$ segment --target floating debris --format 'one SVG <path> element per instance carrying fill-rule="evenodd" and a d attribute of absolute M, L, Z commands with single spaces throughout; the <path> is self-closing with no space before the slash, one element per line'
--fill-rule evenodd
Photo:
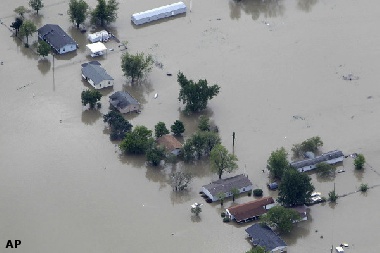
<path fill-rule="evenodd" d="M 374 97 L 372 96 L 368 96 L 367 99 L 372 99 Z"/>
<path fill-rule="evenodd" d="M 172 74 L 171 73 L 167 73 L 167 76 L 172 76 Z"/>
<path fill-rule="evenodd" d="M 297 115 L 293 115 L 293 118 L 297 120 L 300 119 L 301 120 L 305 120 L 305 118 L 301 116 Z"/>
<path fill-rule="evenodd" d="M 351 73 L 347 75 L 344 75 L 342 76 L 343 80 L 347 80 L 352 81 L 353 80 L 357 80 L 360 78 L 357 76 L 355 76 Z"/>
<path fill-rule="evenodd" d="M 158 96 L 158 93 L 155 93 L 154 98 L 155 100 Z"/>

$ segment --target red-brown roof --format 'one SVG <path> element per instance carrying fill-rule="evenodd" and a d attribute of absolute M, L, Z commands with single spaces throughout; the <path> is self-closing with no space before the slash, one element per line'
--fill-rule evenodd
<path fill-rule="evenodd" d="M 244 220 L 258 216 L 262 215 L 268 211 L 265 207 L 266 205 L 274 203 L 274 201 L 272 197 L 263 197 L 263 198 L 253 201 L 238 205 L 228 208 L 229 213 L 233 215 L 238 222 Z"/>
<path fill-rule="evenodd" d="M 182 148 L 182 144 L 173 136 L 168 134 L 169 135 L 164 135 L 158 138 L 157 141 L 158 145 L 163 146 L 169 151 L 171 151 L 175 149 L 179 149 Z"/>

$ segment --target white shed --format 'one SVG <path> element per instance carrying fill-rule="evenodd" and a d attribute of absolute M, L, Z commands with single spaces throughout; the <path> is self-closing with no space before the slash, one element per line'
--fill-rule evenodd
<path fill-rule="evenodd" d="M 133 14 L 131 18 L 132 22 L 136 25 L 140 25 L 146 23 L 160 19 L 165 18 L 184 13 L 186 13 L 186 5 L 182 2 L 178 2 L 176 3 L 156 8 L 146 11 L 138 13 Z"/>
<path fill-rule="evenodd" d="M 94 57 L 103 55 L 106 51 L 107 50 L 106 46 L 103 43 L 99 42 L 95 42 L 97 43 L 87 44 L 86 46 L 91 52 L 90 56 Z"/>
<path fill-rule="evenodd" d="M 98 42 L 104 42 L 108 41 L 111 37 L 111 34 L 104 30 L 94 33 L 90 34 L 89 33 L 87 39 L 93 43 Z"/>

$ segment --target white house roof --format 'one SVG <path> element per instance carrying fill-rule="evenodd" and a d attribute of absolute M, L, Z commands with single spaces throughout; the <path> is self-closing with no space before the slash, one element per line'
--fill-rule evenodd
<path fill-rule="evenodd" d="M 101 66 L 101 64 L 97 61 L 93 61 L 91 62 L 85 63 L 81 65 L 82 67 L 82 74 L 87 77 L 91 79 L 95 84 L 99 84 L 101 82 L 105 80 L 114 80 Z"/>
<path fill-rule="evenodd" d="M 107 49 L 103 43 L 99 42 L 96 43 L 88 44 L 87 43 L 86 47 L 91 50 L 92 53 L 95 53 L 107 50 Z"/>
<path fill-rule="evenodd" d="M 179 2 L 163 6 L 146 11 L 133 14 L 132 17 L 133 19 L 138 20 L 153 16 L 158 15 L 162 13 L 166 13 L 174 11 L 180 9 L 186 9 L 186 5 L 182 2 Z"/>

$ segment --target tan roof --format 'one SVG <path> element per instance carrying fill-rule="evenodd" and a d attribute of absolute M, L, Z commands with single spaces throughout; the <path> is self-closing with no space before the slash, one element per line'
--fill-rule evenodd
<path fill-rule="evenodd" d="M 173 136 L 168 134 L 169 135 L 164 135 L 158 138 L 157 141 L 158 145 L 163 146 L 168 150 L 171 151 L 175 149 L 179 149 L 182 148 L 182 144 Z"/>
<path fill-rule="evenodd" d="M 242 204 L 241 204 L 228 208 L 229 213 L 233 215 L 238 222 L 244 220 L 258 216 L 259 216 L 267 212 L 265 208 L 266 205 L 274 203 L 274 201 L 272 197 L 263 197 L 263 198 L 253 201 Z"/>

